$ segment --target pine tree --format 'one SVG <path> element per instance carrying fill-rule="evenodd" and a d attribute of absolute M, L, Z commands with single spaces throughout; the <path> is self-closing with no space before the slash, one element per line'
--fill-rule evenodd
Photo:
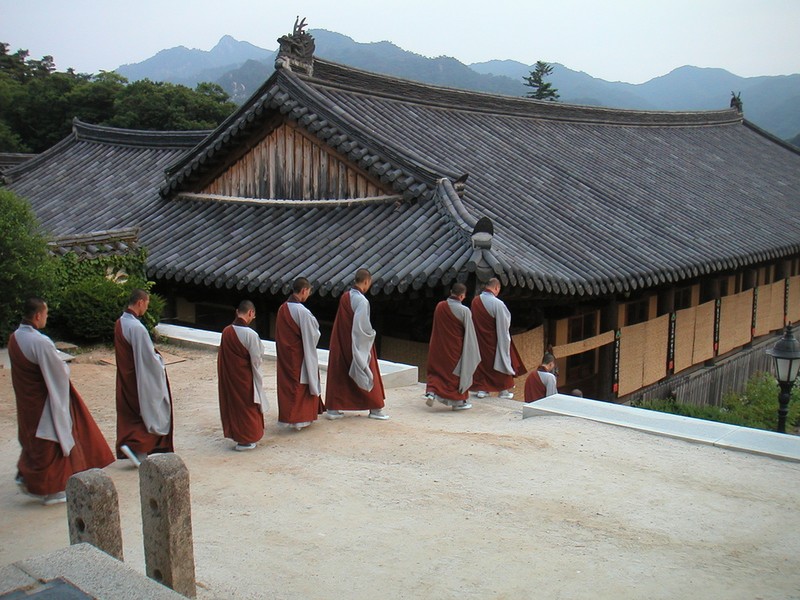
<path fill-rule="evenodd" d="M 549 76 L 553 72 L 553 67 L 549 64 L 543 61 L 537 61 L 533 69 L 527 77 L 523 77 L 524 85 L 534 89 L 526 95 L 527 97 L 540 100 L 544 100 L 557 101 L 559 97 L 558 90 L 549 83 L 544 81 L 545 77 Z"/>

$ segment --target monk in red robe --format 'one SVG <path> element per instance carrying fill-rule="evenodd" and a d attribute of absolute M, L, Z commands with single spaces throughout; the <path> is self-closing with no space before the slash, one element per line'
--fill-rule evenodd
<path fill-rule="evenodd" d="M 481 355 L 481 361 L 474 374 L 471 390 L 476 391 L 479 398 L 486 397 L 489 392 L 500 392 L 500 398 L 513 398 L 514 377 L 518 377 L 528 372 L 510 336 L 510 312 L 504 303 L 497 297 L 501 289 L 500 280 L 491 277 L 482 293 L 474 298 L 471 304 L 472 315 Z"/>
<path fill-rule="evenodd" d="M 117 372 L 116 385 L 117 432 L 116 450 L 118 459 L 128 457 L 137 468 L 150 453 L 173 452 L 173 423 L 172 400 L 164 361 L 160 354 L 156 351 L 146 327 L 139 320 L 148 310 L 150 295 L 145 290 L 137 289 L 132 291 L 126 310 L 116 323 L 114 341 Z"/>
<path fill-rule="evenodd" d="M 540 365 L 537 370 L 530 373 L 525 382 L 524 397 L 526 403 L 535 401 L 557 393 L 557 380 L 554 372 L 556 364 L 554 355 L 550 352 L 546 352 L 543 357 Z"/>
<path fill-rule="evenodd" d="M 277 312 L 275 337 L 277 356 L 277 388 L 279 413 L 278 422 L 280 426 L 300 430 L 312 424 L 325 410 L 321 397 L 321 393 L 317 349 L 320 333 L 318 321 L 304 305 L 313 290 L 307 278 L 299 277 L 293 283 L 293 293 Z"/>
<path fill-rule="evenodd" d="M 253 450 L 264 434 L 264 422 L 263 413 L 269 408 L 264 392 L 261 370 L 263 347 L 259 336 L 249 325 L 254 321 L 256 314 L 255 307 L 251 301 L 245 300 L 238 305 L 234 322 L 223 329 L 218 355 L 218 382 L 220 411 L 224 436 L 237 442 L 234 449 L 238 451 Z"/>
<path fill-rule="evenodd" d="M 372 283 L 372 277 L 367 269 L 361 268 L 356 271 L 354 286 L 342 294 L 331 334 L 326 395 L 327 419 L 337 419 L 343 417 L 342 410 L 369 410 L 369 417 L 382 420 L 390 418 L 383 410 L 385 395 L 374 344 L 376 333 L 370 324 L 370 307 L 365 295 Z"/>
<path fill-rule="evenodd" d="M 429 407 L 437 400 L 455 410 L 466 410 L 473 406 L 467 401 L 475 369 L 480 361 L 480 354 L 470 310 L 462 304 L 466 294 L 466 286 L 461 283 L 454 283 L 449 298 L 439 303 L 435 309 L 427 363 L 426 402 Z"/>
<path fill-rule="evenodd" d="M 92 468 L 102 468 L 114 462 L 114 456 L 81 397 L 69 379 L 69 367 L 62 359 L 51 339 L 38 331 L 46 326 L 48 315 L 47 305 L 41 298 L 31 298 L 26 301 L 23 321 L 9 339 L 8 349 L 11 366 L 11 377 L 16 399 L 18 426 L 18 437 L 22 450 L 18 463 L 17 483 L 22 491 L 47 505 L 66 502 L 65 488 L 68 478 L 75 473 Z"/>

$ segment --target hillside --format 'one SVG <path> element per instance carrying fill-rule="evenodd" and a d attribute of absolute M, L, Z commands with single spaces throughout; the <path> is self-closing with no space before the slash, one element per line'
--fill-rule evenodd
<path fill-rule="evenodd" d="M 560 93 L 562 102 L 569 103 L 644 110 L 697 110 L 718 109 L 728 106 L 732 91 L 741 93 L 746 118 L 774 135 L 787 140 L 800 134 L 800 74 L 786 76 L 740 77 L 722 69 L 685 66 L 641 84 L 606 81 L 554 62 L 554 70 L 550 80 Z M 523 97 L 528 89 L 522 83 L 522 77 L 529 73 L 533 66 L 510 60 L 496 60 L 466 65 L 451 57 L 428 57 L 404 50 L 388 41 L 360 43 L 342 34 L 319 29 L 310 31 L 316 42 L 316 56 L 362 69 L 443 86 Z M 241 103 L 272 73 L 276 50 L 267 50 L 225 35 L 215 47 L 208 51 L 179 47 L 163 50 L 145 61 L 120 67 L 117 71 L 131 80 L 146 78 L 192 86 L 201 81 L 213 81 L 222 85 L 235 101 Z"/>

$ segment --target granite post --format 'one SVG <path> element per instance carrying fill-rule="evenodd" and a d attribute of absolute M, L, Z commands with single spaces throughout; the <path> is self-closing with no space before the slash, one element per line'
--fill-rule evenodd
<path fill-rule="evenodd" d="M 118 494 L 111 478 L 101 469 L 94 468 L 73 475 L 68 479 L 66 487 L 68 520 L 70 544 L 88 543 L 121 561 L 123 560 L 123 549 L 118 498 Z"/>
<path fill-rule="evenodd" d="M 173 453 L 150 455 L 139 468 L 141 506 L 146 574 L 153 579 L 187 597 L 196 597 L 196 591 L 189 481 L 188 470 L 180 457 Z"/>

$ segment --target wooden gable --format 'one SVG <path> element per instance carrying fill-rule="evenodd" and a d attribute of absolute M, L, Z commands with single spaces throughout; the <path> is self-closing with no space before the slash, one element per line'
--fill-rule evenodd
<path fill-rule="evenodd" d="M 247 198 L 309 200 L 362 198 L 382 196 L 395 193 L 337 152 L 322 144 L 291 121 L 285 121 L 270 132 L 202 189 L 200 193 Z"/>

